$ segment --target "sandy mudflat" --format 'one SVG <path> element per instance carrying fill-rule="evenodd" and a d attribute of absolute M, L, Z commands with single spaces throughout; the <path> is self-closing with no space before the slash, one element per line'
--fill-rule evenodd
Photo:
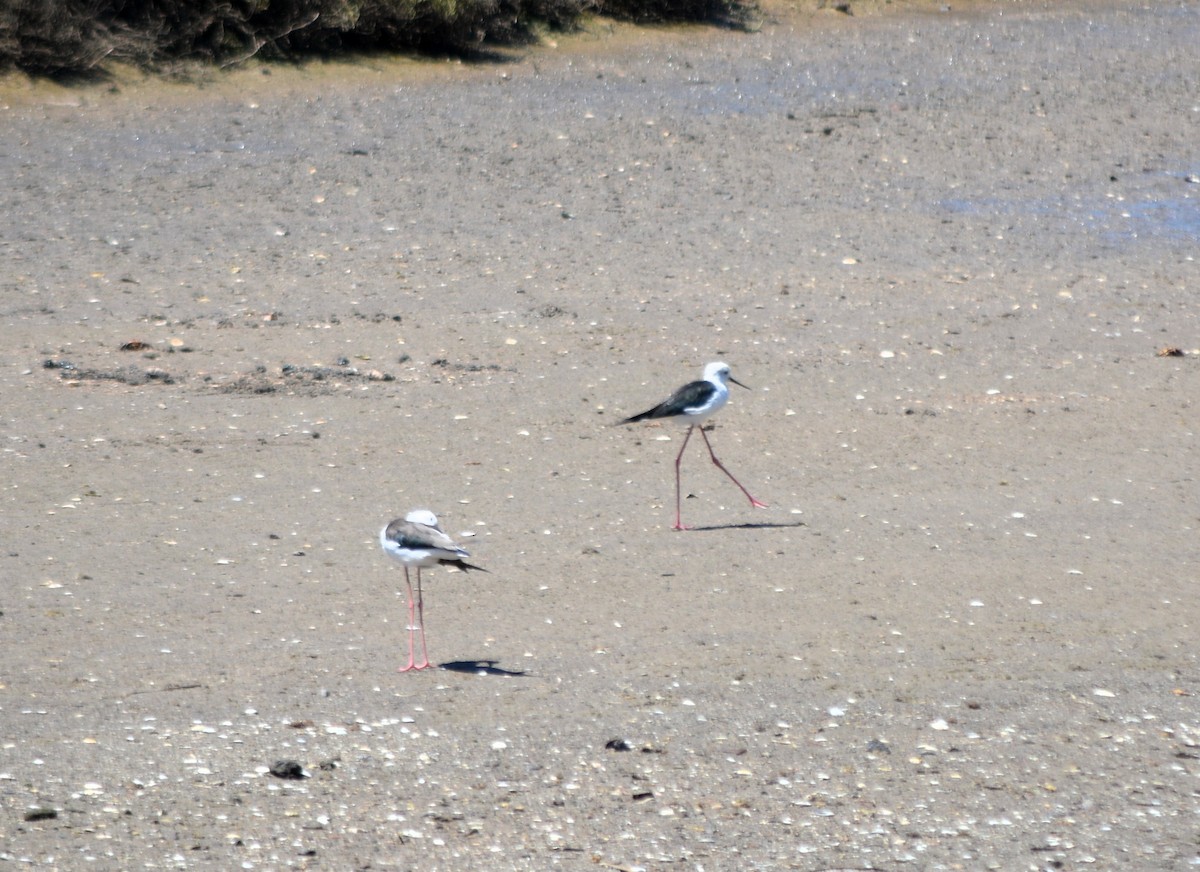
<path fill-rule="evenodd" d="M 137 82 L 69 89 L 9 81 L 0 104 L 3 542 L 0 573 L 0 858 L 16 869 L 807 870 L 1180 870 L 1200 867 L 1200 450 L 1200 94 L 1200 4 L 998 4 L 960 10 L 778 16 L 757 32 L 597 30 L 497 65 L 393 62 L 238 73 L 202 87 Z M 414 506 L 432 507 L 490 575 L 427 572 L 430 657 L 447 668 L 397 675 L 406 653 L 403 575 L 377 548 L 378 527 Z M 770 509 L 754 509 L 693 444 L 683 463 L 687 533 L 671 532 L 677 428 L 616 426 L 719 357 L 745 382 L 709 436 L 722 460 Z M 277 760 L 296 760 L 311 777 L 290 781 L 266 773 Z"/>

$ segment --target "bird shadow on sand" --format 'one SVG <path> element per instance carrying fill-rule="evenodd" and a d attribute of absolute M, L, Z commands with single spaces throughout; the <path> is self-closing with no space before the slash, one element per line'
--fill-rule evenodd
<path fill-rule="evenodd" d="M 727 530 L 750 530 L 792 528 L 808 526 L 804 521 L 786 522 L 764 522 L 758 523 L 752 522 L 732 524 L 708 525 L 691 527 L 685 532 L 707 532 Z"/>
<path fill-rule="evenodd" d="M 448 671 L 471 674 L 510 677 L 526 676 L 527 672 L 520 670 L 509 670 L 497 666 L 498 661 L 492 660 L 462 660 L 446 662 L 439 664 L 439 668 Z"/>

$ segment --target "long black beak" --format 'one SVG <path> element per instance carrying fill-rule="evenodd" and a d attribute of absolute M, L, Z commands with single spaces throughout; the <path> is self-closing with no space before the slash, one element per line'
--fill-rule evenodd
<path fill-rule="evenodd" d="M 728 380 L 734 384 L 749 390 L 750 388 L 736 379 L 729 375 Z"/>

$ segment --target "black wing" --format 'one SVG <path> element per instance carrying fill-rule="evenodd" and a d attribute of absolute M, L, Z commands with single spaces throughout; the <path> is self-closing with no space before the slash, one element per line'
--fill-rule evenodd
<path fill-rule="evenodd" d="M 623 420 L 622 424 L 633 423 L 646 420 L 675 417 L 685 414 L 687 410 L 704 406 L 716 388 L 709 381 L 699 380 L 687 384 L 677 390 L 665 401 L 646 411 Z"/>

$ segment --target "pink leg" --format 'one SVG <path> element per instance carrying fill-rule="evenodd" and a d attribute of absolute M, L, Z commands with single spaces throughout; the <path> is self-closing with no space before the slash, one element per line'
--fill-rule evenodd
<path fill-rule="evenodd" d="M 755 499 L 737 479 L 728 471 L 715 455 L 705 432 L 701 428 L 701 432 L 709 451 L 712 462 L 731 479 L 747 497 L 753 507 L 767 507 L 767 505 Z"/>
<path fill-rule="evenodd" d="M 428 658 L 426 644 L 423 611 L 423 597 L 420 566 L 417 570 L 418 585 L 417 588 L 418 593 L 417 598 L 418 620 L 420 631 L 421 641 L 423 656 L 423 663 L 416 665 L 415 669 L 424 669 L 431 665 Z"/>
<path fill-rule="evenodd" d="M 676 498 L 677 510 L 676 521 L 673 529 L 677 531 L 690 529 L 681 523 L 681 495 L 680 466 L 682 457 L 695 425 L 689 426 L 682 445 L 675 462 L 676 480 Z"/>
<path fill-rule="evenodd" d="M 415 626 L 414 601 L 412 588 L 407 565 L 404 569 L 408 591 L 408 608 L 409 618 L 408 623 L 409 645 L 409 658 L 407 666 L 400 668 L 398 671 L 402 673 L 419 668 L 415 665 L 414 654 L 414 636 Z M 418 570 L 418 582 L 419 580 L 419 568 Z"/>

